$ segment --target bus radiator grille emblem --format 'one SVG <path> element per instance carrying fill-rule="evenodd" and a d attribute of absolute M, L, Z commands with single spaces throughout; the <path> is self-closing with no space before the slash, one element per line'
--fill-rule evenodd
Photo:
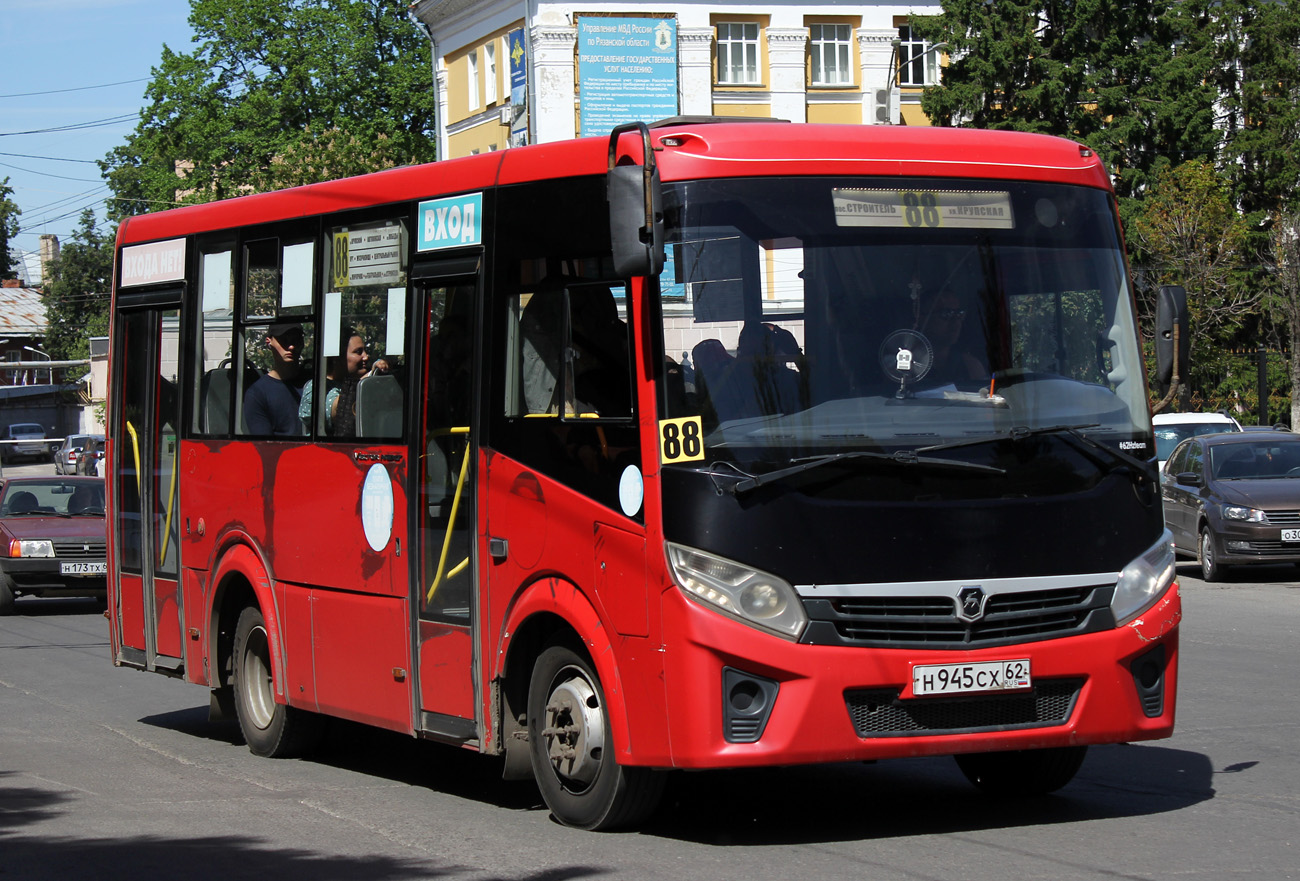
<path fill-rule="evenodd" d="M 986 595 L 982 588 L 978 586 L 963 587 L 957 597 L 957 618 L 967 622 L 974 622 L 983 618 Z"/>

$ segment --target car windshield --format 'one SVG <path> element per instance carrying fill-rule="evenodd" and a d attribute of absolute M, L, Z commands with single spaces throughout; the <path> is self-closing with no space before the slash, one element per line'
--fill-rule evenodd
<path fill-rule="evenodd" d="M 661 408 L 666 432 L 700 433 L 698 461 L 761 463 L 772 469 L 790 461 L 854 451 L 898 452 L 1068 426 L 1116 449 L 1149 458 L 1149 418 L 1129 285 L 1108 194 L 1083 187 L 1005 182 L 912 180 L 777 178 L 710 180 L 671 185 L 665 197 L 668 263 L 660 279 L 663 349 L 668 366 Z M 664 461 L 675 459 L 666 439 Z"/>
<path fill-rule="evenodd" d="M 1158 458 L 1163 461 L 1169 457 L 1177 445 L 1190 437 L 1223 432 L 1231 432 L 1239 430 L 1233 423 L 1225 422 L 1204 422 L 1156 425 L 1154 431 Z"/>
<path fill-rule="evenodd" d="M 7 485 L 0 500 L 0 518 L 50 516 L 104 516 L 104 488 L 102 482 L 91 480 L 70 481 L 54 479 L 46 481 L 32 481 L 12 482 Z"/>
<path fill-rule="evenodd" d="M 1212 477 L 1221 480 L 1260 479 L 1279 479 L 1300 477 L 1300 443 L 1282 443 L 1263 441 L 1257 443 L 1211 444 L 1209 451 Z"/>

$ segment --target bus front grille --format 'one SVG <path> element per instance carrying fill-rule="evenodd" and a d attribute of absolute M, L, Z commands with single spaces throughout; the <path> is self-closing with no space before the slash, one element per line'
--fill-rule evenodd
<path fill-rule="evenodd" d="M 846 705 L 858 736 L 864 738 L 970 733 L 983 731 L 1046 727 L 1064 724 L 1069 718 L 1083 684 L 1082 678 L 1036 681 L 1032 691 L 1023 693 L 900 700 L 898 689 L 853 690 L 845 693 Z"/>
<path fill-rule="evenodd" d="M 969 622 L 958 617 L 956 600 L 948 596 L 869 596 L 805 600 L 810 622 L 804 642 L 878 647 L 922 645 L 935 648 L 971 648 L 1055 638 L 1103 630 L 1114 626 L 1109 607 L 1113 584 L 1086 587 L 992 594 L 987 598 L 981 618 Z"/>

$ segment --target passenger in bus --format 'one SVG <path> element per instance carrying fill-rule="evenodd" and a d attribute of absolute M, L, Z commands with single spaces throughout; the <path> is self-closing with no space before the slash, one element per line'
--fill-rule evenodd
<path fill-rule="evenodd" d="M 340 350 L 343 354 L 326 358 L 325 420 L 327 433 L 333 437 L 350 438 L 356 436 L 355 413 L 356 386 L 360 379 L 370 373 L 372 368 L 364 337 L 353 328 L 345 327 L 340 336 Z M 310 424 L 313 401 L 313 380 L 309 379 L 304 386 L 298 412 L 305 426 Z M 385 372 L 388 366 L 386 360 L 380 359 L 373 365 L 376 371 Z"/>
<path fill-rule="evenodd" d="M 933 345 L 933 366 L 921 382 L 926 386 L 932 388 L 951 384 L 959 389 L 969 390 L 988 385 L 989 370 L 974 353 L 966 329 L 966 318 L 968 311 L 963 302 L 951 289 L 945 288 L 922 303 L 918 326 Z"/>
<path fill-rule="evenodd" d="M 576 357 L 574 361 L 574 391 L 580 410 L 606 417 L 630 416 L 632 411 L 627 327 L 618 317 L 617 306 L 613 293 L 607 286 L 576 288 L 570 295 L 572 344 Z"/>
<path fill-rule="evenodd" d="M 298 414 L 301 392 L 296 383 L 301 371 L 300 361 L 305 338 L 303 329 L 300 324 L 278 323 L 270 326 L 264 341 L 272 356 L 272 367 L 249 388 L 244 398 L 244 417 L 249 432 L 254 435 L 271 436 L 301 436 L 302 424 Z"/>

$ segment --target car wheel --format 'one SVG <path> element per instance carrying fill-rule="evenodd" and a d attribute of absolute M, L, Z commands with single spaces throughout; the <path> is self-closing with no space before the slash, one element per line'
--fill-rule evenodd
<path fill-rule="evenodd" d="M 276 702 L 268 630 L 259 608 L 249 607 L 241 613 L 236 628 L 234 646 L 234 689 L 236 700 L 236 714 L 243 734 L 251 752 L 264 757 L 283 758 L 301 755 L 315 745 L 323 732 L 324 717 Z"/>
<path fill-rule="evenodd" d="M 6 573 L 0 572 L 0 615 L 7 615 L 12 614 L 14 608 L 15 594 L 12 583 L 9 577 Z"/>
<path fill-rule="evenodd" d="M 1087 746 L 1076 746 L 1016 751 L 967 754 L 954 756 L 959 768 L 971 783 L 987 793 L 1000 796 L 1027 796 L 1044 795 L 1060 789 L 1072 780 L 1084 761 Z"/>
<path fill-rule="evenodd" d="M 552 645 L 539 656 L 532 672 L 528 697 L 528 730 L 533 772 L 543 798 L 557 820 L 565 825 L 588 830 L 605 830 L 633 824 L 648 816 L 657 805 L 663 790 L 663 774 L 642 768 L 620 766 L 616 763 L 603 690 L 590 662 L 566 645 Z"/>
<path fill-rule="evenodd" d="M 1198 559 L 1200 566 L 1203 580 L 1207 582 L 1215 582 L 1225 579 L 1227 567 L 1221 562 L 1220 552 L 1217 540 L 1209 526 L 1204 526 L 1201 531 L 1198 549 Z"/>

